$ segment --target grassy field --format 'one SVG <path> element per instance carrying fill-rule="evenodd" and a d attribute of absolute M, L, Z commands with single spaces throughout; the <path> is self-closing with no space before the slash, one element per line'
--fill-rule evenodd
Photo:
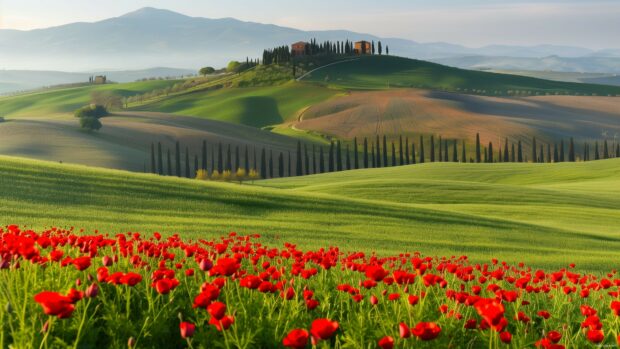
<path fill-rule="evenodd" d="M 382 89 L 398 87 L 411 87 L 435 89 L 453 91 L 474 92 L 478 94 L 489 95 L 505 94 L 510 90 L 529 91 L 533 93 L 551 93 L 613 95 L 620 95 L 620 86 L 611 86 L 551 81 L 516 75 L 499 74 L 454 68 L 424 61 L 391 56 L 367 56 L 351 62 L 331 66 L 318 70 L 303 80 L 312 81 L 338 87 L 352 89 Z"/>
<path fill-rule="evenodd" d="M 546 165 L 524 164 L 431 164 L 394 168 L 355 171 L 298 178 L 258 182 L 254 185 L 210 183 L 6 157 L 0 157 L 0 215 L 5 223 L 26 224 L 37 228 L 59 225 L 106 231 L 180 232 L 192 237 L 213 237 L 229 231 L 264 234 L 269 242 L 292 241 L 306 247 L 337 245 L 342 248 L 381 252 L 421 251 L 433 255 L 467 255 L 476 260 L 485 260 L 500 255 L 508 261 L 527 261 L 535 266 L 556 267 L 573 260 L 581 270 L 606 270 L 617 265 L 613 262 L 620 257 L 620 162 L 616 160 L 571 164 Z"/>

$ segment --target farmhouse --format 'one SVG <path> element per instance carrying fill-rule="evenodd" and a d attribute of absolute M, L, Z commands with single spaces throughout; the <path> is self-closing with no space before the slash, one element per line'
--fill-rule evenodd
<path fill-rule="evenodd" d="M 95 77 L 90 77 L 89 82 L 95 84 L 106 84 L 107 80 L 107 77 L 105 76 L 93 76 Z"/>
<path fill-rule="evenodd" d="M 306 49 L 309 43 L 301 41 L 291 45 L 291 52 L 292 56 L 302 56 L 306 54 Z"/>
<path fill-rule="evenodd" d="M 370 42 L 366 41 L 357 41 L 359 42 L 355 42 L 355 44 L 354 51 L 356 55 L 363 55 L 370 54 L 372 53 L 371 44 Z"/>

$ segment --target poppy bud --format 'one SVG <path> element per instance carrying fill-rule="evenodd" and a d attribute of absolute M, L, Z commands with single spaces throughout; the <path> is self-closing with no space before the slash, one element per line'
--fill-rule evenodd
<path fill-rule="evenodd" d="M 128 340 L 128 344 L 127 342 L 128 348 L 132 348 L 134 345 L 135 347 L 136 341 L 134 337 L 130 337 Z"/>
<path fill-rule="evenodd" d="M 81 286 L 81 281 L 78 277 L 75 282 L 76 286 L 79 286 L 77 287 Z"/>
<path fill-rule="evenodd" d="M 96 283 L 92 283 L 87 289 L 85 293 L 85 296 L 88 298 L 95 298 L 98 294 L 98 286 Z"/>
<path fill-rule="evenodd" d="M 203 271 L 208 271 L 213 267 L 213 263 L 208 259 L 202 259 L 199 264 L 199 268 Z"/>
<path fill-rule="evenodd" d="M 49 327 L 50 325 L 49 320 L 47 320 L 42 327 L 41 331 L 39 332 L 43 333 L 47 333 L 48 329 L 49 331 Z"/>

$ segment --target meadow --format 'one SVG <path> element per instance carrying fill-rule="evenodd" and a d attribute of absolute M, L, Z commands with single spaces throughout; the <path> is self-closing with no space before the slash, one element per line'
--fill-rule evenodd
<path fill-rule="evenodd" d="M 618 199 L 620 169 L 617 159 L 582 163 L 542 164 L 461 164 L 437 163 L 378 169 L 360 170 L 241 184 L 208 182 L 5 157 L 0 158 L 0 215 L 8 222 L 40 229 L 51 226 L 84 228 L 88 231 L 98 230 L 113 233 L 127 231 L 181 233 L 186 237 L 213 237 L 229 231 L 247 234 L 260 233 L 269 244 L 289 240 L 307 249 L 337 245 L 344 250 L 371 250 L 382 254 L 421 251 L 427 255 L 467 255 L 474 261 L 487 261 L 495 255 L 513 264 L 524 260 L 534 267 L 558 268 L 572 261 L 581 270 L 605 271 L 614 268 L 620 245 L 618 234 L 620 203 Z"/>

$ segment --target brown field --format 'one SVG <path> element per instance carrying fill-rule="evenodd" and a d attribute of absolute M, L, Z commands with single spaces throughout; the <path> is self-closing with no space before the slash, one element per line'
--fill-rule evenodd
<path fill-rule="evenodd" d="M 488 97 L 409 89 L 368 92 L 353 92 L 347 96 L 333 99 L 307 109 L 294 127 L 349 139 L 355 136 L 371 136 L 376 134 L 397 135 L 431 134 L 440 135 L 445 138 L 473 140 L 479 131 L 483 142 L 496 142 L 508 137 L 513 140 L 522 139 L 527 143 L 534 134 L 545 142 L 571 137 L 582 140 L 620 137 L 620 98 L 603 97 L 545 96 L 513 98 Z"/>
<path fill-rule="evenodd" d="M 134 113 L 120 113 L 102 119 L 103 127 L 99 132 L 87 132 L 80 129 L 77 120 L 72 117 L 63 117 L 46 119 L 36 118 L 21 118 L 0 123 L 0 133 L 2 137 L 0 144 L 0 154 L 118 169 L 122 169 L 141 172 L 150 169 L 150 143 L 161 141 L 164 152 L 164 163 L 166 150 L 169 147 L 174 157 L 174 144 L 177 139 L 181 142 L 182 159 L 184 159 L 185 147 L 189 145 L 192 165 L 194 153 L 199 155 L 203 140 L 207 140 L 209 157 L 211 152 L 210 147 L 220 142 L 224 143 L 224 153 L 228 144 L 233 146 L 240 145 L 242 157 L 247 143 L 252 160 L 253 145 L 259 154 L 263 146 L 274 151 L 294 151 L 296 144 L 296 139 L 246 126 L 192 117 L 179 116 L 161 113 L 136 112 Z"/>

